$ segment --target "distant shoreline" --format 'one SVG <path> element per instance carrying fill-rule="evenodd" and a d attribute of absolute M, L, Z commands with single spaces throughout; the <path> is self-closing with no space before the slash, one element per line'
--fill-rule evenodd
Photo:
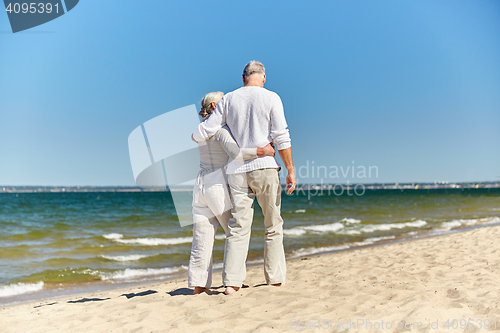
<path fill-rule="evenodd" d="M 192 191 L 192 186 L 177 187 L 174 191 L 167 187 L 147 188 L 143 188 L 136 186 L 4 186 L 0 185 L 0 193 L 72 193 L 101 192 L 159 192 L 182 191 Z M 362 184 L 366 190 L 418 190 L 441 189 L 491 189 L 500 188 L 500 182 L 493 181 L 487 182 L 473 182 L 451 183 L 436 182 L 432 183 L 380 183 Z M 360 184 L 299 184 L 302 190 L 326 190 L 331 189 L 335 186 L 341 185 L 346 189 L 354 189 L 354 186 Z"/>

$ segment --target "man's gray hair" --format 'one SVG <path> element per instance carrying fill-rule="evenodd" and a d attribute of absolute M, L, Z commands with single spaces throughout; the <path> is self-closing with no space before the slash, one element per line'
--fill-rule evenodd
<path fill-rule="evenodd" d="M 214 102 L 217 104 L 222 98 L 224 94 L 224 93 L 219 91 L 217 92 L 211 92 L 205 95 L 202 100 L 201 103 L 201 109 L 199 113 L 199 115 L 203 118 L 205 118 L 214 111 L 212 109 L 211 103 Z"/>
<path fill-rule="evenodd" d="M 265 75 L 265 69 L 264 65 L 260 62 L 253 60 L 254 61 L 250 61 L 245 67 L 243 72 L 243 76 L 248 77 L 254 74 L 260 73 L 259 74 Z"/>

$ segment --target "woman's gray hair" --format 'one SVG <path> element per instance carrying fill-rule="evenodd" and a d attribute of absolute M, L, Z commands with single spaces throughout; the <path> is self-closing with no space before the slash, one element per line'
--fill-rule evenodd
<path fill-rule="evenodd" d="M 259 74 L 265 75 L 265 69 L 264 65 L 260 62 L 253 60 L 254 61 L 250 61 L 245 67 L 243 72 L 243 76 L 248 77 L 254 74 L 260 73 Z"/>
<path fill-rule="evenodd" d="M 202 100 L 201 103 L 201 109 L 199 113 L 199 115 L 203 118 L 205 118 L 213 112 L 212 107 L 212 102 L 218 103 L 222 98 L 224 94 L 224 93 L 219 91 L 217 92 L 211 92 L 205 95 Z"/>

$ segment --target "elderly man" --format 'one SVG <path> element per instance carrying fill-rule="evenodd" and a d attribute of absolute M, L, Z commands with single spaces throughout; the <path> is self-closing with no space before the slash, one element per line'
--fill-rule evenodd
<path fill-rule="evenodd" d="M 279 177 L 280 166 L 273 156 L 266 156 L 247 161 L 236 159 L 229 163 L 226 171 L 233 201 L 232 216 L 229 222 L 229 230 L 226 241 L 223 271 L 223 281 L 226 288 L 225 293 L 229 294 L 238 291 L 246 277 L 246 261 L 248 252 L 253 214 L 253 205 L 255 197 L 263 211 L 265 228 L 264 268 L 266 282 L 271 285 L 279 286 L 285 283 L 286 265 L 283 244 L 283 221 L 281 217 L 281 187 Z M 265 68 L 261 62 L 252 61 L 244 67 L 243 78 L 244 86 L 225 95 L 207 121 L 200 124 L 193 134 L 194 141 L 204 141 L 211 137 L 226 123 L 240 148 L 255 148 L 264 146 L 270 142 L 275 144 L 287 170 L 287 190 L 290 195 L 296 186 L 295 173 L 292 160 L 291 142 L 281 99 L 277 94 L 262 87 L 266 81 Z"/>

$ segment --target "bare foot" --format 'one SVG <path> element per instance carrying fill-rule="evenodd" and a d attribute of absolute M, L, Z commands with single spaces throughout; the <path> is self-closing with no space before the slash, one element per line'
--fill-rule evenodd
<path fill-rule="evenodd" d="M 227 285 L 225 292 L 223 292 L 227 295 L 231 295 L 230 294 L 234 293 L 240 289 L 240 287 L 228 286 Z"/>
<path fill-rule="evenodd" d="M 209 290 L 208 288 L 202 287 L 195 287 L 193 292 L 193 296 L 194 295 L 200 294 Z"/>
<path fill-rule="evenodd" d="M 285 284 L 285 282 L 281 283 L 271 284 L 271 286 L 276 286 L 277 287 L 286 285 Z"/>

